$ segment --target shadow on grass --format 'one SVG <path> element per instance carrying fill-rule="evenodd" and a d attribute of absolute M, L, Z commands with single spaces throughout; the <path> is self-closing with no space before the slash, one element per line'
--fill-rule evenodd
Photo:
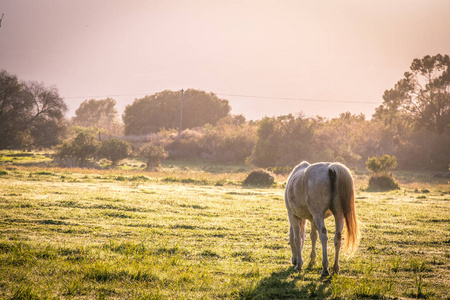
<path fill-rule="evenodd" d="M 259 282 L 239 291 L 237 298 L 241 299 L 329 299 L 332 293 L 329 287 L 331 283 L 331 277 L 326 277 L 322 278 L 311 273 L 315 271 L 308 270 L 300 272 L 296 272 L 292 268 L 272 273 L 270 276 L 259 281 Z"/>

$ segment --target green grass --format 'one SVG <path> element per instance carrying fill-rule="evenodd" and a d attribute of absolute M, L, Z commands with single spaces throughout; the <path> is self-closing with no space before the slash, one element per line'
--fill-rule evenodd
<path fill-rule="evenodd" d="M 50 163 L 52 160 L 49 153 L 41 152 L 26 152 L 13 150 L 9 151 L 3 149 L 0 153 L 0 164 L 23 165 L 21 166 L 32 165 L 42 165 Z"/>
<path fill-rule="evenodd" d="M 356 182 L 358 216 L 364 225 L 359 250 L 351 257 L 341 256 L 341 275 L 325 278 L 320 277 L 320 249 L 316 265 L 300 272 L 294 272 L 290 263 L 290 249 L 288 241 L 288 225 L 281 184 L 285 177 L 278 177 L 278 187 L 267 189 L 242 188 L 240 184 L 247 174 L 236 167 L 214 165 L 211 171 L 201 165 L 180 166 L 171 161 L 172 166 L 163 166 L 162 172 L 146 172 L 135 170 L 99 170 L 67 169 L 4 165 L 0 170 L 0 299 L 256 299 L 281 299 L 304 298 L 327 299 L 360 299 L 419 298 L 450 299 L 450 189 L 447 181 L 423 176 L 414 182 L 412 174 L 403 174 L 399 181 L 401 189 L 388 192 L 366 192 L 367 177 L 357 175 Z M 326 223 L 329 231 L 329 255 L 333 264 L 333 246 L 334 223 L 331 217 Z M 305 242 L 304 256 L 307 263 L 311 245 L 309 238 Z"/>

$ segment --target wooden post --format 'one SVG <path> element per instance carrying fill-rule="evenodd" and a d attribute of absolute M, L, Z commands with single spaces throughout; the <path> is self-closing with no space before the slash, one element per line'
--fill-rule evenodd
<path fill-rule="evenodd" d="M 182 123 L 183 107 L 183 99 L 184 91 L 182 88 L 181 92 L 180 107 L 179 128 L 178 137 L 178 139 L 179 141 L 181 137 Z"/>

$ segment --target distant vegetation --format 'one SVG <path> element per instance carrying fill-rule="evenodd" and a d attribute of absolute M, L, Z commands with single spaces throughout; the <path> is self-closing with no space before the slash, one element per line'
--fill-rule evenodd
<path fill-rule="evenodd" d="M 206 124 L 214 125 L 222 118 L 228 115 L 231 109 L 227 100 L 220 99 L 214 94 L 192 89 L 189 89 L 183 93 L 183 106 L 180 105 L 181 96 L 181 92 L 177 91 L 165 91 L 139 99 L 136 99 L 132 104 L 127 106 L 123 115 L 124 126 L 126 135 L 143 135 L 151 133 L 156 133 L 163 129 L 169 129 L 178 128 L 180 120 L 180 111 L 182 108 L 183 116 L 182 123 L 183 129 L 189 129 L 202 126 Z"/>
<path fill-rule="evenodd" d="M 98 100 L 92 99 L 83 101 L 75 112 L 75 116 L 71 120 L 71 125 L 76 126 L 97 128 L 100 135 L 113 136 L 120 136 L 123 132 L 122 126 L 119 120 L 118 112 L 116 108 L 116 101 L 111 98 L 106 98 L 108 99 Z"/>
<path fill-rule="evenodd" d="M 181 91 L 165 91 L 136 100 L 126 108 L 122 117 L 124 124 L 120 124 L 114 100 L 110 98 L 99 100 L 92 99 L 84 101 L 76 111 L 76 116 L 65 123 L 62 117 L 66 107 L 56 90 L 47 88 L 41 84 L 21 82 L 14 76 L 3 70 L 0 74 L 0 149 L 25 149 L 55 147 L 59 163 L 71 161 L 71 165 L 88 166 L 101 158 L 97 148 L 102 140 L 114 138 L 129 142 L 134 150 L 126 153 L 139 155 L 139 149 L 145 144 L 163 147 L 166 154 L 159 158 L 198 160 L 213 162 L 247 163 L 257 167 L 270 168 L 274 170 L 288 170 L 301 161 L 339 161 L 351 167 L 363 168 L 370 157 L 381 157 L 386 154 L 397 157 L 398 169 L 432 169 L 438 171 L 446 171 L 450 162 L 450 56 L 438 54 L 413 60 L 410 70 L 390 89 L 385 91 L 382 103 L 369 121 L 363 114 L 355 115 L 345 112 L 336 118 L 328 119 L 320 117 L 310 118 L 292 114 L 253 121 L 247 121 L 243 115 L 230 115 L 231 108 L 226 100 L 218 98 L 215 94 L 196 90 L 185 90 L 183 97 L 182 131 L 179 135 Z M 80 128 L 89 131 L 89 137 L 85 134 L 80 135 Z M 111 156 L 103 155 L 112 161 L 113 166 L 118 162 Z"/>

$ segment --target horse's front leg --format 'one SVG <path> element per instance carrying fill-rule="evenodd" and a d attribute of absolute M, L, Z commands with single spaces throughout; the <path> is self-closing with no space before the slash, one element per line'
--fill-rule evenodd
<path fill-rule="evenodd" d="M 327 230 L 324 223 L 324 219 L 323 216 L 318 216 L 314 218 L 314 223 L 319 233 L 319 237 L 322 245 L 322 271 L 321 275 L 324 276 L 329 276 L 330 274 L 328 268 L 329 262 L 328 264 L 327 247 Z"/>

